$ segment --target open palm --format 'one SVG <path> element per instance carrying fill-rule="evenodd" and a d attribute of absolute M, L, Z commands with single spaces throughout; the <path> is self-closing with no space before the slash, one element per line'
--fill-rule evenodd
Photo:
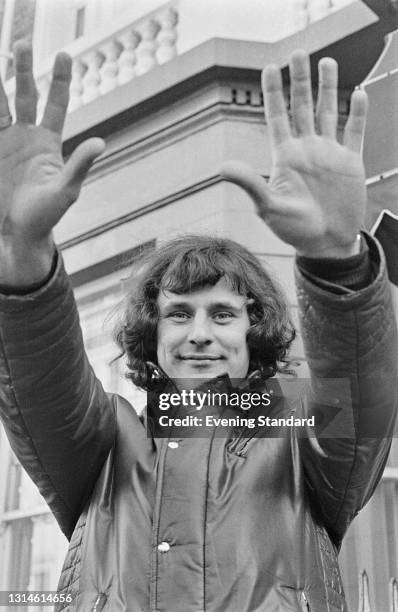
<path fill-rule="evenodd" d="M 269 126 L 273 163 L 270 181 L 266 183 L 264 179 L 247 166 L 238 162 L 229 162 L 222 167 L 222 175 L 246 190 L 256 204 L 258 214 L 281 239 L 295 247 L 299 253 L 313 257 L 346 256 L 356 252 L 356 237 L 363 223 L 366 198 L 364 170 L 360 154 L 367 105 L 366 94 L 361 91 L 353 92 L 350 115 L 345 128 L 344 143 L 340 145 L 336 140 L 337 116 L 337 64 L 328 57 L 320 62 L 320 87 L 316 115 L 316 122 L 319 134 L 315 130 L 309 62 L 308 56 L 301 50 L 292 55 L 290 69 L 292 85 L 291 90 L 292 128 L 290 126 L 283 94 L 280 72 L 275 66 L 269 66 L 264 70 L 263 85 L 267 120 Z"/>
<path fill-rule="evenodd" d="M 51 234 L 52 229 L 69 207 L 77 198 L 83 181 L 94 160 L 103 150 L 103 142 L 99 139 L 91 139 L 81 144 L 65 165 L 62 158 L 61 137 L 68 102 L 71 73 L 71 59 L 65 54 L 59 54 L 55 61 L 52 82 L 41 125 L 36 125 L 36 115 L 37 95 L 32 73 L 32 50 L 26 43 L 19 43 L 15 50 L 16 86 L 15 110 L 16 124 L 0 128 L 0 256 L 1 262 L 0 271 L 1 283 L 16 286 L 37 281 L 48 273 L 53 253 Z M 8 103 L 1 84 L 0 93 L 0 118 L 5 121 L 9 115 Z"/>

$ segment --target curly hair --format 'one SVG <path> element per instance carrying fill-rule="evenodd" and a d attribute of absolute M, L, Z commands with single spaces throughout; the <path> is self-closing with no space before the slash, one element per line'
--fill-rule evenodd
<path fill-rule="evenodd" d="M 150 391 L 151 381 L 149 363 L 157 363 L 157 326 L 159 318 L 157 300 L 160 290 L 167 290 L 179 294 L 189 293 L 207 286 L 214 286 L 220 279 L 224 279 L 232 290 L 251 299 L 247 306 L 250 324 L 247 337 L 250 359 L 250 371 L 260 370 L 265 377 L 273 376 L 277 371 L 287 370 L 286 354 L 295 336 L 295 332 L 284 296 L 256 257 L 240 244 L 232 240 L 201 235 L 185 235 L 166 243 L 139 258 L 135 263 L 129 282 L 130 288 L 125 300 L 125 311 L 115 331 L 115 339 L 121 350 L 121 356 L 127 356 L 128 377 L 137 387 Z"/>

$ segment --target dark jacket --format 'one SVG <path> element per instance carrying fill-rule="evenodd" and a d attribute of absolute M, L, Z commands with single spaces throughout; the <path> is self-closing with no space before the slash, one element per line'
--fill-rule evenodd
<path fill-rule="evenodd" d="M 61 264 L 45 287 L 25 297 L 0 296 L 1 326 L 1 415 L 14 451 L 38 486 L 71 544 L 60 581 L 60 593 L 72 594 L 74 603 L 59 605 L 57 610 L 153 612 L 331 612 L 347 610 L 337 562 L 338 547 L 350 522 L 371 495 L 384 469 L 393 427 L 394 401 L 397 388 L 397 338 L 383 259 L 374 243 L 370 249 L 377 276 L 369 287 L 339 296 L 317 285 L 297 272 L 298 294 L 305 348 L 314 381 L 305 408 L 315 415 L 315 429 L 302 438 L 295 427 L 280 435 L 264 433 L 250 438 L 246 430 L 232 431 L 229 437 L 151 439 L 133 408 L 121 397 L 106 394 L 92 372 L 84 352 L 73 295 Z M 293 403 L 278 392 L 278 383 L 266 381 L 277 390 L 272 410 L 290 409 Z M 330 423 L 329 414 L 342 416 L 335 429 Z M 230 385 L 227 376 L 208 384 Z"/>

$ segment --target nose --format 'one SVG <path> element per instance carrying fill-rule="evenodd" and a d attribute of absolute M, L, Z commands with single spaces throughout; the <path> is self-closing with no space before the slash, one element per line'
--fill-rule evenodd
<path fill-rule="evenodd" d="M 208 320 L 206 316 L 198 314 L 192 319 L 188 337 L 188 341 L 192 344 L 200 346 L 205 346 L 211 344 L 212 340 L 212 336 L 211 327 Z"/>

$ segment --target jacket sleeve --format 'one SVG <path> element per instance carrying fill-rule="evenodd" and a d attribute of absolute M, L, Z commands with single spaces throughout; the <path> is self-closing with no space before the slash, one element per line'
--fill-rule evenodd
<path fill-rule="evenodd" d="M 104 462 L 112 446 L 115 433 L 115 417 L 112 397 L 107 395 L 91 369 L 84 350 L 78 315 L 71 287 L 60 256 L 56 271 L 49 281 L 40 289 L 24 296 L 0 294 L 0 415 L 12 447 L 22 465 L 37 485 L 66 536 L 70 537 L 82 508 L 89 497 Z"/>
<path fill-rule="evenodd" d="M 300 321 L 305 353 L 310 368 L 311 380 L 306 409 L 314 418 L 314 429 L 299 440 L 306 482 L 310 501 L 335 543 L 339 546 L 342 538 L 352 519 L 370 498 L 381 476 L 387 459 L 393 433 L 398 401 L 398 355 L 397 332 L 386 268 L 384 255 L 376 240 L 368 237 L 371 261 L 375 272 L 373 283 L 362 289 L 339 295 L 307 278 L 296 268 L 296 276 Z"/>

